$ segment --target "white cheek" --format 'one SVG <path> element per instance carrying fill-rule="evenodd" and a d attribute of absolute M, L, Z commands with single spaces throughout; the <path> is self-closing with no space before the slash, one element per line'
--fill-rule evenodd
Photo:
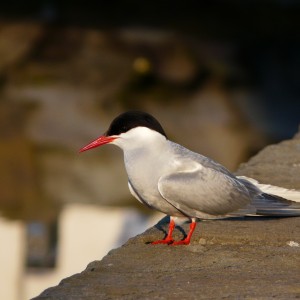
<path fill-rule="evenodd" d="M 121 148 L 125 145 L 123 144 L 126 144 L 126 141 L 123 139 L 119 137 L 117 138 L 112 142 L 110 143 L 117 146 Z"/>
<path fill-rule="evenodd" d="M 135 127 L 125 133 L 123 133 L 119 136 L 125 139 L 132 140 L 148 139 L 157 134 L 157 132 L 145 127 Z"/>
<path fill-rule="evenodd" d="M 135 147 L 135 144 L 141 144 L 135 138 L 128 136 L 124 135 L 126 134 L 121 134 L 118 138 L 114 140 L 111 144 L 113 144 L 119 147 L 124 150 L 127 149 L 131 149 L 129 148 Z"/>
<path fill-rule="evenodd" d="M 159 133 L 148 128 L 144 127 L 137 127 L 132 129 L 125 133 L 121 133 L 118 137 L 118 138 L 113 141 L 112 144 L 116 145 L 122 149 L 125 150 L 135 149 L 140 148 L 149 147 L 154 144 L 158 145 L 157 144 L 161 142 L 161 141 L 164 142 L 166 138 Z"/>

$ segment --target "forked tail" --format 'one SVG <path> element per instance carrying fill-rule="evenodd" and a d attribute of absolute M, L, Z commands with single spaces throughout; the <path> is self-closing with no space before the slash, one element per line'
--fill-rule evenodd
<path fill-rule="evenodd" d="M 262 184 L 254 179 L 243 176 L 237 176 L 245 185 L 254 191 L 255 187 L 259 191 L 263 192 L 255 196 L 252 205 L 255 206 L 257 215 L 280 216 L 300 216 L 300 191 L 292 189 L 287 189 L 279 187 L 266 184 Z M 252 187 L 248 185 L 250 181 Z"/>

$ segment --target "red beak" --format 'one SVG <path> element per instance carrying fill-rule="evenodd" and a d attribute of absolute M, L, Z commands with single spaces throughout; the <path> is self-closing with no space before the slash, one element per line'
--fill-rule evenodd
<path fill-rule="evenodd" d="M 101 136 L 95 140 L 79 150 L 79 152 L 83 152 L 93 148 L 95 148 L 111 142 L 115 140 L 118 137 L 103 136 Z"/>

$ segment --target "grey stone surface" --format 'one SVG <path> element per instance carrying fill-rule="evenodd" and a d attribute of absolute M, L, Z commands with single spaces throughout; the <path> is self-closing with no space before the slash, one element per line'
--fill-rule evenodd
<path fill-rule="evenodd" d="M 241 165 L 236 173 L 238 175 L 244 175 L 255 179 L 262 183 L 275 185 L 277 186 L 294 189 L 300 189 L 300 136 L 298 132 L 293 139 L 284 141 L 278 144 L 267 146 L 255 156 L 251 158 L 248 162 Z"/>
<path fill-rule="evenodd" d="M 246 218 L 205 221 L 199 222 L 190 245 L 185 246 L 152 245 L 148 243 L 163 237 L 167 230 L 166 218 L 154 227 L 142 234 L 129 240 L 123 247 L 113 250 L 100 261 L 95 261 L 89 264 L 85 271 L 65 279 L 57 286 L 46 290 L 34 299 L 268 299 L 272 298 L 281 299 L 293 299 L 300 298 L 300 217 L 287 218 L 247 217 Z M 283 142 L 266 148 L 239 169 L 238 174 L 250 176 L 263 182 L 291 188 L 300 188 L 299 170 L 300 166 L 300 140 L 298 135 L 292 140 Z M 175 238 L 180 240 L 183 236 L 183 230 L 188 231 L 188 225 L 186 224 L 175 231 Z"/>
<path fill-rule="evenodd" d="M 89 264 L 85 271 L 65 279 L 57 286 L 46 290 L 34 299 L 222 299 L 264 299 L 276 297 L 278 299 L 292 299 L 300 297 L 300 247 L 287 245 L 292 241 L 300 243 L 300 218 L 254 218 L 235 220 L 224 220 L 200 222 L 197 227 L 191 244 L 187 246 L 152 245 L 147 243 L 164 236 L 162 231 L 155 227 L 148 230 L 143 234 L 131 239 L 122 247 L 112 251 L 100 261 L 95 261 Z M 176 230 L 176 238 L 182 238 L 181 230 Z M 166 223 L 159 228 L 166 230 Z M 183 228 L 187 230 L 188 226 L 184 224 Z"/>

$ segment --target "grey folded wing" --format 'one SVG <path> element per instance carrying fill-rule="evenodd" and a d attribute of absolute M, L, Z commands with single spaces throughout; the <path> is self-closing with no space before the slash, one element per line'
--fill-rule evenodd
<path fill-rule="evenodd" d="M 171 204 L 187 216 L 201 218 L 205 215 L 212 216 L 223 216 L 245 207 L 252 201 L 247 188 L 234 177 L 217 170 L 207 167 L 195 162 L 190 170 L 181 170 L 165 176 L 161 177 L 158 183 L 158 188 L 161 195 Z"/>

